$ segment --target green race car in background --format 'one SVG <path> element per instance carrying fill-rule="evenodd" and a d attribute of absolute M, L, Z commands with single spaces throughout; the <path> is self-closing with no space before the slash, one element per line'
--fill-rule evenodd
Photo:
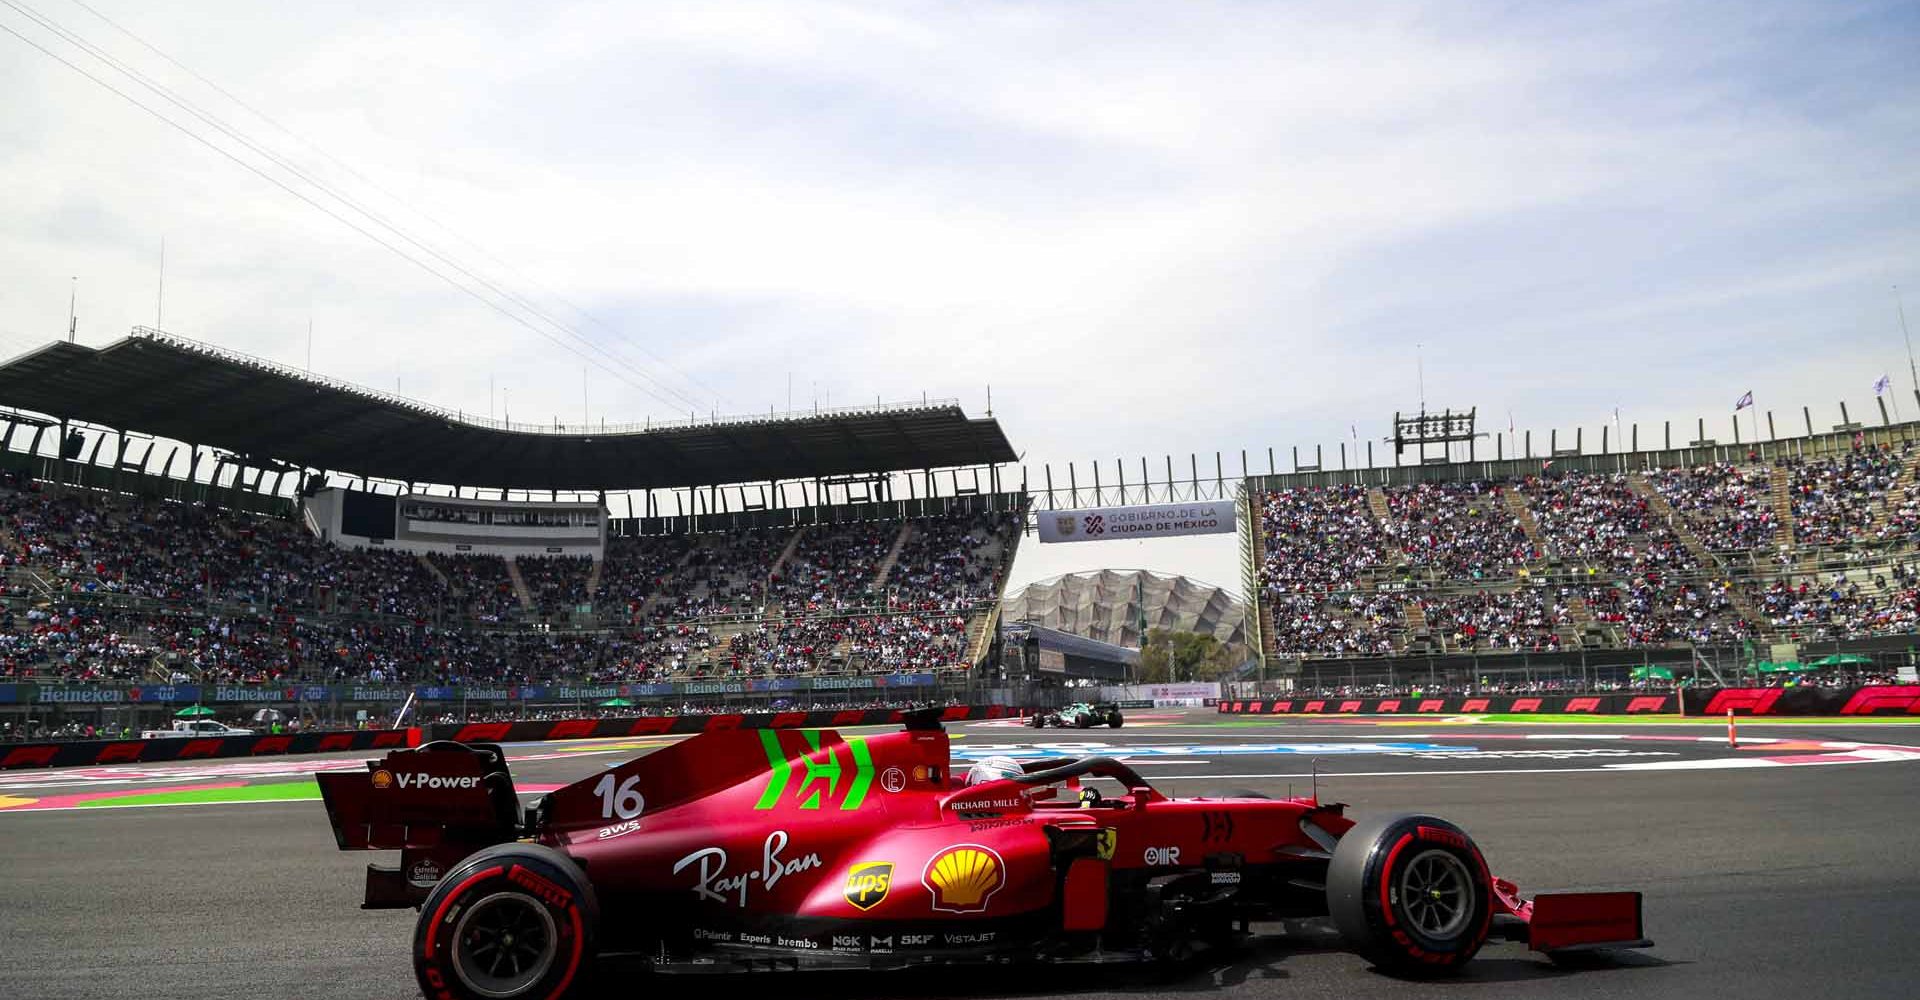
<path fill-rule="evenodd" d="M 1053 727 L 1087 729 L 1103 724 L 1111 728 L 1120 728 L 1124 722 L 1119 706 L 1109 703 L 1098 704 L 1079 702 L 1055 711 L 1042 710 L 1035 713 L 1031 718 L 1030 724 L 1035 728 Z"/>

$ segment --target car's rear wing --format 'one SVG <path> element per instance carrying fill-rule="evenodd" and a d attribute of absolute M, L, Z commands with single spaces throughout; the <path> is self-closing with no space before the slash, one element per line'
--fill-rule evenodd
<path fill-rule="evenodd" d="M 444 873 L 473 852 L 518 837 L 523 827 L 522 813 L 503 752 L 497 745 L 439 741 L 409 750 L 398 750 L 377 761 L 367 761 L 367 770 L 316 774 L 322 797 L 340 850 L 400 850 L 399 866 L 368 865 L 364 908 L 393 908 L 419 905 Z"/>

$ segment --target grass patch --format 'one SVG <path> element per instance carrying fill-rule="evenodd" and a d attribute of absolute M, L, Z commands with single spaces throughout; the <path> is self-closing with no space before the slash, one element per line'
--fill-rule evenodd
<path fill-rule="evenodd" d="M 104 808 L 133 806 L 237 802 L 318 800 L 320 796 L 318 783 L 310 779 L 237 787 L 130 794 L 91 800 L 77 804 L 83 808 Z"/>

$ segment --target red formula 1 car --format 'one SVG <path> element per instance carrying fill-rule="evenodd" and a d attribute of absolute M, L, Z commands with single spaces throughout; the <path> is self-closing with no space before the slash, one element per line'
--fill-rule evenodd
<path fill-rule="evenodd" d="M 368 866 L 365 907 L 419 907 L 412 962 L 426 996 L 454 1000 L 554 1000 L 581 982 L 594 960 L 626 955 L 662 972 L 806 968 L 884 968 L 956 962 L 1176 960 L 1235 940 L 1261 920 L 1329 914 L 1352 949 L 1393 974 L 1432 975 L 1458 968 L 1490 938 L 1518 940 L 1549 954 L 1643 945 L 1639 893 L 1542 894 L 1528 901 L 1490 872 L 1472 840 L 1456 825 L 1428 816 L 1391 814 L 1354 823 L 1339 806 L 1304 798 L 1166 798 L 1125 764 L 1101 757 L 1012 764 L 1004 776 L 972 782 L 951 772 L 948 737 L 930 714 L 909 716 L 905 730 L 866 737 L 823 731 L 728 731 L 703 734 L 554 791 L 523 812 L 499 747 L 442 742 L 392 753 L 361 771 L 317 775 L 340 848 L 401 850 L 398 867 Z"/>

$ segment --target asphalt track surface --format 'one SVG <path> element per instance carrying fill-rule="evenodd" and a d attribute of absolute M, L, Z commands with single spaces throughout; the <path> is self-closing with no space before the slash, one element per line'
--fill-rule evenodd
<path fill-rule="evenodd" d="M 742 984 L 797 996 L 1098 998 L 1172 994 L 1227 998 L 1438 997 L 1915 997 L 1911 958 L 1920 918 L 1920 758 L 1821 744 L 1836 741 L 1920 747 L 1920 726 L 1741 726 L 1742 738 L 1782 740 L 1731 751 L 1719 730 L 1694 726 L 1489 726 L 1419 719 L 1370 724 L 1350 720 L 1236 719 L 1165 713 L 1118 731 L 1055 733 L 974 724 L 955 727 L 957 753 L 1052 754 L 1035 743 L 1105 742 L 1173 795 L 1250 788 L 1277 795 L 1307 790 L 1317 769 L 1322 798 L 1350 803 L 1354 812 L 1417 810 L 1453 818 L 1473 834 L 1497 872 L 1531 891 L 1633 888 L 1646 892 L 1646 926 L 1658 947 L 1567 972 L 1514 944 L 1489 945 L 1461 977 L 1427 984 L 1386 978 L 1340 948 L 1332 931 L 1311 921 L 1194 967 L 1157 975 L 1135 968 L 805 975 Z M 417 996 L 407 957 L 414 912 L 358 910 L 363 865 L 374 855 L 336 852 L 319 803 L 307 800 L 119 808 L 4 808 L 34 798 L 43 807 L 77 791 L 112 793 L 207 784 L 286 787 L 305 778 L 268 774 L 238 777 L 161 766 L 124 773 L 44 771 L 0 777 L 0 995 L 8 998 L 407 998 Z M 659 741 L 513 747 L 515 777 L 524 786 L 574 781 Z M 595 996 L 673 996 L 727 989 L 709 980 L 647 980 L 620 970 L 603 975 Z M 1857 762 L 1820 766 L 1778 763 L 1834 755 Z M 334 766 L 303 757 L 289 767 Z"/>

